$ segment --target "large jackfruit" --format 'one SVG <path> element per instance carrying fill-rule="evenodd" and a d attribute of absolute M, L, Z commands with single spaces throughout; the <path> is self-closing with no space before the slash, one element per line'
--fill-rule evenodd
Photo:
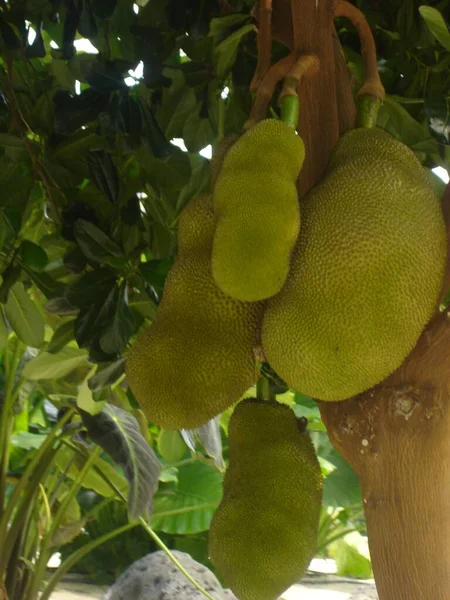
<path fill-rule="evenodd" d="M 216 226 L 213 248 L 212 266 L 214 279 L 219 287 L 233 298 L 245 301 L 258 301 L 274 295 L 282 288 L 288 273 L 291 254 L 298 236 L 300 225 L 300 213 L 296 185 L 296 181 L 304 159 L 304 145 L 302 139 L 284 122 L 274 119 L 268 119 L 260 122 L 243 134 L 226 152 L 214 187 L 213 198 Z"/>
<path fill-rule="evenodd" d="M 413 348 L 436 307 L 442 282 L 446 259 L 446 233 L 439 200 L 427 175 L 411 150 L 382 130 L 357 129 L 347 133 L 339 141 L 324 179 L 302 200 L 302 228 L 288 281 L 278 296 L 270 300 L 263 322 L 262 340 L 264 353 L 271 365 L 288 384 L 303 393 L 322 400 L 342 400 L 367 390 L 383 380 L 397 369 Z"/>
<path fill-rule="evenodd" d="M 211 196 L 202 196 L 188 203 L 179 220 L 179 245 L 177 258 L 167 278 L 162 299 L 155 321 L 142 332 L 130 350 L 126 363 L 126 372 L 131 389 L 149 420 L 167 429 L 196 428 L 224 410 L 234 402 L 256 381 L 257 373 L 253 349 L 258 344 L 263 305 L 256 303 L 243 303 L 233 300 L 217 288 L 211 275 L 211 255 L 214 223 Z"/>
<path fill-rule="evenodd" d="M 322 476 L 313 445 L 309 436 L 288 406 L 278 403 L 248 399 L 241 402 L 234 411 L 229 422 L 229 464 L 224 480 L 224 496 L 212 519 L 209 535 L 209 552 L 214 565 L 240 600 L 274 600 L 288 587 L 299 580 L 313 557 L 315 550 L 322 494 Z"/>

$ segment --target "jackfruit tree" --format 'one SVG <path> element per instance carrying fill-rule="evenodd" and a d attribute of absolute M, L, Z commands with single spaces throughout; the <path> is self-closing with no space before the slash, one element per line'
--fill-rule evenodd
<path fill-rule="evenodd" d="M 327 494 L 327 474 L 314 427 L 303 416 L 301 400 L 314 407 L 323 437 L 360 485 L 374 576 L 380 600 L 447 600 L 450 588 L 450 490 L 446 465 L 450 462 L 450 267 L 448 263 L 450 136 L 450 4 L 449 0 L 76 0 L 0 0 L 0 356 L 9 356 L 12 338 L 34 356 L 19 382 L 27 378 L 64 414 L 75 415 L 72 425 L 115 457 L 126 452 L 125 471 L 135 491 L 147 472 L 127 444 L 127 433 L 111 410 L 127 411 L 138 439 L 170 469 L 159 483 L 172 484 L 189 448 L 195 457 L 197 439 L 215 460 L 214 477 L 222 478 L 221 436 L 227 440 L 223 493 L 198 527 L 209 532 L 209 558 L 217 573 L 241 600 L 273 600 L 301 578 L 316 550 L 322 497 Z M 28 519 L 25 487 L 14 487 L 19 508 L 5 508 L 11 493 L 9 448 L 20 398 L 13 375 L 0 393 L 0 599 L 37 600 L 39 581 L 33 573 L 46 571 L 43 557 L 34 570 L 26 535 L 10 519 L 22 513 Z M 21 361 L 19 349 L 4 361 L 10 376 Z M 156 482 L 151 481 L 144 504 L 149 511 Z M 51 548 L 37 542 L 34 551 L 44 557 Z M 175 532 L 162 519 L 154 521 L 165 532 Z M 128 510 L 133 519 L 143 512 L 135 506 Z"/>

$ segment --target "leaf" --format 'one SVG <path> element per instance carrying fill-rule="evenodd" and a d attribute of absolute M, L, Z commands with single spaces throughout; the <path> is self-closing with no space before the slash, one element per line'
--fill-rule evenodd
<path fill-rule="evenodd" d="M 342 576 L 348 576 L 364 578 L 370 578 L 373 574 L 370 559 L 367 538 L 364 538 L 357 530 L 348 534 L 344 537 L 329 545 L 330 556 L 335 559 L 338 574 Z"/>
<path fill-rule="evenodd" d="M 110 354 L 121 352 L 134 332 L 135 328 L 135 323 L 134 316 L 128 305 L 127 283 L 125 281 L 117 291 L 115 298 L 114 312 L 111 319 L 106 328 L 105 332 L 100 339 L 100 347 L 105 353 Z"/>
<path fill-rule="evenodd" d="M 43 319 L 35 304 L 27 294 L 22 283 L 18 282 L 9 290 L 8 300 L 4 308 L 5 315 L 12 328 L 17 335 L 19 339 L 27 345 L 38 349 L 44 342 L 45 327 Z"/>
<path fill-rule="evenodd" d="M 450 142 L 450 107 L 449 100 L 444 94 L 427 97 L 424 104 L 425 112 L 428 118 L 429 128 L 434 136 L 440 142 L 449 146 Z"/>
<path fill-rule="evenodd" d="M 337 452 L 334 451 L 326 457 L 328 461 L 335 465 L 336 469 L 331 474 L 326 477 L 324 482 L 323 501 L 324 505 L 329 506 L 342 507 L 362 503 L 362 498 L 360 484 L 357 476 L 348 464 Z"/>
<path fill-rule="evenodd" d="M 25 148 L 25 145 L 23 141 L 20 137 L 4 133 L 0 133 L 0 146 L 7 148 Z"/>
<path fill-rule="evenodd" d="M 70 305 L 82 308 L 88 308 L 93 304 L 101 304 L 103 303 L 115 284 L 116 278 L 115 274 L 111 269 L 103 267 L 87 273 L 66 288 L 65 296 Z"/>
<path fill-rule="evenodd" d="M 8 330 L 6 325 L 5 322 L 2 308 L 0 306 L 0 350 L 4 349 L 6 345 L 8 337 Z"/>
<path fill-rule="evenodd" d="M 198 112 L 190 115 L 190 116 L 186 121 L 183 130 L 183 138 L 187 147 L 190 152 L 198 152 L 209 144 L 211 144 L 214 140 L 214 132 L 209 118 L 201 118 Z"/>
<path fill-rule="evenodd" d="M 389 97 L 386 97 L 378 113 L 377 125 L 407 145 L 413 150 L 432 153 L 437 151 L 437 144 L 426 129 L 418 122 L 398 103 Z"/>
<path fill-rule="evenodd" d="M 29 450 L 38 449 L 47 438 L 47 434 L 39 434 L 31 433 L 27 431 L 21 431 L 11 436 L 11 444 L 16 447 L 20 448 L 24 450 Z"/>
<path fill-rule="evenodd" d="M 222 453 L 222 443 L 220 423 L 220 415 L 212 419 L 200 427 L 194 430 L 182 430 L 181 433 L 186 443 L 191 450 L 195 452 L 195 444 L 192 443 L 196 435 L 206 451 L 214 460 L 218 468 L 224 468 L 224 463 Z"/>
<path fill-rule="evenodd" d="M 47 298 L 55 298 L 63 293 L 64 285 L 49 275 L 48 273 L 44 272 L 39 273 L 30 269 L 30 268 L 24 265 L 24 269 L 33 281 L 36 286 Z"/>
<path fill-rule="evenodd" d="M 177 486 L 169 490 L 159 490 L 155 496 L 154 503 L 154 513 L 151 524 L 154 529 L 171 534 L 192 534 L 208 530 L 213 515 L 222 498 L 222 474 L 214 468 L 199 462 L 191 463 L 179 468 Z"/>
<path fill-rule="evenodd" d="M 90 379 L 91 374 L 95 372 L 95 367 L 94 367 L 83 382 L 79 388 L 76 402 L 78 407 L 80 411 L 83 411 L 92 416 L 96 416 L 102 412 L 107 402 L 101 398 L 97 401 L 94 396 L 88 385 L 89 377 Z"/>
<path fill-rule="evenodd" d="M 88 380 L 88 385 L 91 391 L 98 391 L 105 387 L 109 386 L 116 382 L 121 377 L 124 372 L 125 358 L 123 357 L 118 360 L 111 363 L 98 372 Z"/>
<path fill-rule="evenodd" d="M 128 510 L 130 521 L 145 513 L 151 514 L 153 496 L 157 488 L 160 469 L 160 464 L 154 452 L 140 433 L 139 424 L 133 416 L 118 407 L 106 405 L 102 413 L 93 417 L 81 410 L 83 422 L 91 439 L 108 453 L 114 461 L 122 467 L 130 486 L 128 497 Z"/>
<path fill-rule="evenodd" d="M 55 457 L 55 463 L 61 471 L 73 480 L 76 480 L 87 459 L 75 454 L 69 447 L 61 447 Z M 91 489 L 100 495 L 107 498 L 116 496 L 116 492 L 101 476 L 95 469 L 91 469 L 85 476 L 82 482 L 84 488 Z M 126 479 L 121 475 L 109 464 L 104 460 L 98 458 L 95 463 L 96 468 L 103 473 L 106 478 L 110 481 L 121 491 L 126 494 L 128 486 Z"/>
<path fill-rule="evenodd" d="M 67 345 L 70 341 L 74 339 L 74 320 L 70 320 L 62 324 L 55 330 L 50 342 L 47 347 L 47 352 L 52 353 L 58 352 Z"/>
<path fill-rule="evenodd" d="M 81 249 L 87 257 L 94 261 L 101 262 L 106 258 L 111 256 L 120 257 L 124 256 L 122 251 L 119 246 L 100 229 L 91 222 L 78 219 L 75 224 L 75 236 Z"/>
<path fill-rule="evenodd" d="M 429 6 L 423 5 L 419 7 L 419 12 L 433 35 L 446 50 L 450 50 L 450 34 L 443 17 L 438 10 Z"/>
<path fill-rule="evenodd" d="M 116 168 L 109 153 L 103 149 L 93 149 L 88 151 L 88 163 L 90 172 L 93 179 L 96 184 L 110 202 L 116 204 L 118 200 L 119 190 L 119 181 Z"/>
<path fill-rule="evenodd" d="M 252 31 L 256 31 L 253 24 L 248 24 L 235 31 L 218 45 L 214 50 L 213 55 L 213 59 L 216 69 L 216 74 L 219 79 L 223 80 L 231 69 L 236 60 L 239 45 L 243 37 Z"/>
<path fill-rule="evenodd" d="M 78 367 L 87 364 L 87 351 L 73 348 L 65 348 L 59 352 L 54 354 L 45 351 L 40 353 L 37 357 L 28 362 L 25 366 L 23 372 L 23 376 L 28 379 L 34 381 L 49 379 L 58 379 L 63 377 Z"/>
<path fill-rule="evenodd" d="M 48 258 L 47 254 L 43 248 L 32 242 L 28 240 L 23 240 L 20 248 L 20 252 L 21 258 L 25 266 L 27 266 L 30 270 L 35 271 L 42 271 L 47 266 L 48 262 Z"/>

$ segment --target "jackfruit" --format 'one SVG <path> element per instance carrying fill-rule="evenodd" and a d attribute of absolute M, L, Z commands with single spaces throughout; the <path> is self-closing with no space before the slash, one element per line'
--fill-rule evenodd
<path fill-rule="evenodd" d="M 211 256 L 214 225 L 211 197 L 204 195 L 190 202 L 180 215 L 177 258 L 166 280 L 163 296 L 154 322 L 142 332 L 129 351 L 126 363 L 126 371 L 130 387 L 145 414 L 150 421 L 166 429 L 196 428 L 232 405 L 257 379 L 257 371 L 253 349 L 259 342 L 263 305 L 259 303 L 243 303 L 233 300 L 217 288 L 211 274 Z"/>
<path fill-rule="evenodd" d="M 398 368 L 411 351 L 436 308 L 446 263 L 446 231 L 439 201 L 428 176 L 411 150 L 381 129 L 356 129 L 345 134 L 337 145 L 324 178 L 302 199 L 302 227 L 289 278 L 281 293 L 269 301 L 263 322 L 262 343 L 266 358 L 274 370 L 292 387 L 302 393 L 321 400 L 342 400 L 366 391 L 383 380 Z"/>
<path fill-rule="evenodd" d="M 260 122 L 243 134 L 226 152 L 213 191 L 214 212 L 216 217 L 216 229 L 214 237 L 212 265 L 213 275 L 218 286 L 231 297 L 244 301 L 259 301 L 272 296 L 280 290 L 287 277 L 291 255 L 299 233 L 300 223 L 300 212 L 297 194 L 296 182 L 304 159 L 304 145 L 302 140 L 290 126 L 276 119 L 267 119 Z"/>
<path fill-rule="evenodd" d="M 240 600 L 274 600 L 288 587 L 299 580 L 313 557 L 315 550 L 322 495 L 322 479 L 320 467 L 309 435 L 288 406 L 274 402 L 247 399 L 240 402 L 232 414 L 229 424 L 229 465 L 224 478 L 223 498 L 212 519 L 209 535 L 209 551 L 212 561 L 225 581 Z"/>

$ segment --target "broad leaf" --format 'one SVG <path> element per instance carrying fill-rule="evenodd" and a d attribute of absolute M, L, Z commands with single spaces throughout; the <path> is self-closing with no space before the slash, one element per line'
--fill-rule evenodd
<path fill-rule="evenodd" d="M 27 363 L 23 371 L 23 377 L 34 381 L 48 379 L 58 379 L 63 377 L 80 366 L 87 365 L 87 351 L 73 348 L 63 348 L 59 353 L 41 352 L 38 356 Z"/>
<path fill-rule="evenodd" d="M 154 505 L 154 514 L 152 520 L 152 525 L 155 529 L 171 534 L 192 534 L 208 530 L 213 515 L 222 498 L 222 474 L 214 468 L 199 462 L 180 466 L 178 473 L 178 484 L 170 489 L 159 490 L 155 496 Z"/>
<path fill-rule="evenodd" d="M 91 439 L 105 450 L 117 464 L 122 467 L 130 486 L 128 497 L 128 511 L 130 519 L 133 520 L 143 513 L 151 514 L 153 498 L 157 486 L 160 469 L 160 464 L 154 453 L 140 432 L 139 425 L 135 418 L 125 411 L 115 406 L 107 405 L 101 414 L 93 416 L 81 411 L 83 422 Z"/>
<path fill-rule="evenodd" d="M 44 338 L 45 328 L 43 319 L 38 309 L 25 290 L 22 283 L 18 282 L 10 289 L 8 296 L 8 300 L 4 308 L 5 315 L 12 328 L 22 342 L 32 347 L 39 348 L 44 342 Z"/>
<path fill-rule="evenodd" d="M 50 342 L 47 347 L 47 352 L 52 353 L 58 352 L 67 345 L 70 341 L 74 339 L 74 319 L 66 322 L 61 325 L 55 330 Z"/>
<path fill-rule="evenodd" d="M 92 377 L 88 381 L 88 385 L 92 392 L 101 390 L 103 388 L 113 384 L 121 377 L 124 372 L 125 358 L 121 358 L 100 370 Z"/>
<path fill-rule="evenodd" d="M 222 443 L 220 421 L 220 415 L 212 419 L 200 427 L 194 430 L 183 430 L 181 431 L 183 438 L 188 446 L 193 451 L 195 451 L 195 436 L 197 436 L 200 442 L 206 451 L 214 460 L 218 468 L 223 468 L 224 464 L 222 452 Z"/>
<path fill-rule="evenodd" d="M 99 228 L 90 222 L 78 219 L 75 225 L 75 236 L 81 249 L 87 257 L 94 261 L 101 262 L 107 258 L 112 256 L 117 257 L 123 257 L 123 252 L 119 246 Z"/>
<path fill-rule="evenodd" d="M 419 7 L 419 11 L 433 35 L 445 49 L 450 51 L 450 33 L 442 15 L 438 10 L 432 7 L 423 5 Z"/>
<path fill-rule="evenodd" d="M 255 29 L 254 25 L 248 24 L 235 31 L 218 45 L 214 50 L 213 59 L 215 64 L 217 76 L 223 80 L 235 63 L 239 45 L 243 37 Z"/>

